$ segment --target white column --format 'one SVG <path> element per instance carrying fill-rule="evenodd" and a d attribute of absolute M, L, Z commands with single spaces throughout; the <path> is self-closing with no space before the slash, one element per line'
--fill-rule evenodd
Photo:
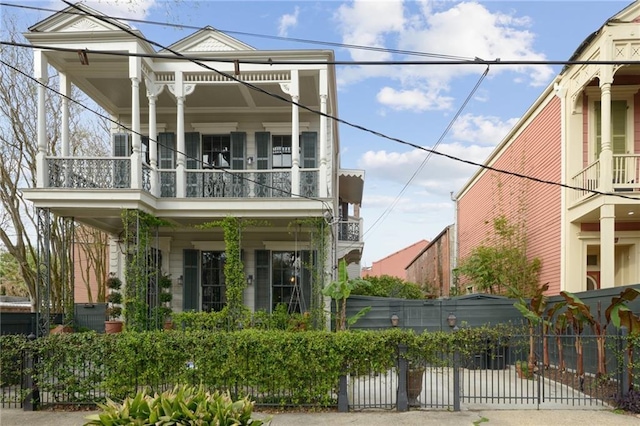
<path fill-rule="evenodd" d="M 599 157 L 600 163 L 600 179 L 601 177 L 600 189 L 605 192 L 613 192 L 613 156 L 611 142 L 611 82 L 602 82 L 601 86 L 601 152 Z"/>
<path fill-rule="evenodd" d="M 61 99 L 61 156 L 66 157 L 70 156 L 69 124 L 69 97 L 71 93 L 70 83 L 66 73 L 60 72 L 59 75 L 60 93 L 62 94 Z"/>
<path fill-rule="evenodd" d="M 37 170 L 36 185 L 39 189 L 48 186 L 48 166 L 46 162 L 46 158 L 48 142 L 47 136 L 46 105 L 46 89 L 43 85 L 48 85 L 48 61 L 41 50 L 36 49 L 34 52 L 34 75 L 40 84 L 38 84 L 37 91 L 38 110 L 37 115 L 37 136 L 38 150 L 36 156 L 36 166 Z"/>
<path fill-rule="evenodd" d="M 601 288 L 609 288 L 614 287 L 615 283 L 615 205 L 611 204 L 605 204 L 600 207 L 600 282 Z M 586 278 L 584 276 L 583 282 Z"/>
<path fill-rule="evenodd" d="M 140 113 L 139 90 L 139 80 L 136 76 L 131 79 L 132 97 L 131 102 L 132 118 L 131 116 L 132 139 L 131 170 L 131 188 L 136 189 L 142 189 L 142 164 L 141 149 L 140 126 Z"/>
<path fill-rule="evenodd" d="M 184 153 L 185 151 L 184 126 L 184 104 L 185 98 L 181 95 L 177 97 L 177 124 L 176 128 L 177 134 L 177 154 L 176 177 L 176 198 L 184 198 L 186 195 L 186 173 Z M 176 81 L 176 88 L 178 87 L 178 83 Z M 180 82 L 180 88 L 182 85 Z"/>
<path fill-rule="evenodd" d="M 292 196 L 298 196 L 300 193 L 300 161 L 299 120 L 299 108 L 297 104 L 299 101 L 299 79 L 298 70 L 291 70 L 291 81 L 290 94 L 293 102 L 292 107 L 292 165 L 291 190 L 294 195 Z"/>
<path fill-rule="evenodd" d="M 157 169 L 157 152 L 158 154 L 157 145 L 157 130 L 156 107 L 157 96 L 154 94 L 148 94 L 149 116 L 149 149 L 150 175 L 151 193 L 158 198 L 160 194 L 159 175 Z"/>
<path fill-rule="evenodd" d="M 320 162 L 319 173 L 319 195 L 321 198 L 328 197 L 329 195 L 327 179 L 327 133 L 327 125 L 328 121 L 326 116 L 327 112 L 327 103 L 328 91 L 327 72 L 326 68 L 319 71 L 319 84 L 320 108 L 321 113 L 320 118 L 319 149 Z"/>

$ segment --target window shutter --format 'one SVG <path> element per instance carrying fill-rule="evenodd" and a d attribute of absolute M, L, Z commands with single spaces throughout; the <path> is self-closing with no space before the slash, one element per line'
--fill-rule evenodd
<path fill-rule="evenodd" d="M 242 132 L 231 132 L 231 168 L 235 170 L 244 170 L 246 135 L 246 133 Z"/>
<path fill-rule="evenodd" d="M 129 134 L 125 133 L 118 133 L 113 135 L 113 153 L 114 157 L 126 157 L 131 155 L 131 149 L 129 145 Z"/>
<path fill-rule="evenodd" d="M 611 127 L 612 133 L 612 139 L 611 139 L 613 154 L 626 154 L 627 152 L 626 136 L 627 112 L 627 108 L 626 101 L 612 101 L 611 109 L 612 121 Z"/>
<path fill-rule="evenodd" d="M 256 166 L 258 170 L 265 170 L 269 169 L 269 152 L 270 132 L 256 132 L 255 135 L 257 156 L 256 154 Z"/>
<path fill-rule="evenodd" d="M 301 137 L 302 159 L 302 168 L 317 168 L 317 132 L 302 132 Z"/>
<path fill-rule="evenodd" d="M 159 169 L 175 169 L 175 133 L 160 133 L 158 137 Z"/>
<path fill-rule="evenodd" d="M 185 135 L 185 139 L 186 169 L 201 169 L 200 160 L 200 134 L 197 132 L 186 132 Z"/>
<path fill-rule="evenodd" d="M 149 137 L 147 136 L 141 136 L 141 144 L 143 159 L 144 162 L 148 164 L 150 163 L 149 142 L 150 144 Z"/>
<path fill-rule="evenodd" d="M 255 311 L 262 310 L 269 312 L 271 311 L 270 270 L 270 251 L 266 250 L 255 250 L 256 268 L 256 275 L 254 284 L 255 286 Z"/>
<path fill-rule="evenodd" d="M 184 263 L 183 272 L 183 311 L 194 310 L 198 311 L 198 289 L 199 291 L 198 282 L 198 263 L 199 251 L 197 250 L 186 249 L 183 253 L 183 259 Z"/>

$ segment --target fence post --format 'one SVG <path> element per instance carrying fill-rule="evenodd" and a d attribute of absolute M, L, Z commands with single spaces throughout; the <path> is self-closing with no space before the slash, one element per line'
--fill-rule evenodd
<path fill-rule="evenodd" d="M 338 404 L 338 412 L 349 412 L 348 394 L 348 390 L 347 375 L 342 373 L 339 378 Z"/>
<path fill-rule="evenodd" d="M 630 363 L 629 354 L 627 349 L 629 344 L 628 339 L 628 330 L 626 326 L 621 326 L 620 330 L 622 357 L 622 367 L 621 372 L 622 376 L 620 382 L 621 385 L 620 394 L 623 398 L 628 394 L 630 389 L 629 376 Z"/>
<path fill-rule="evenodd" d="M 407 350 L 407 346 L 403 344 L 398 344 L 398 385 L 396 401 L 397 407 L 397 411 L 402 412 L 408 411 L 409 406 L 407 388 L 407 378 L 408 368 L 406 356 Z"/>
<path fill-rule="evenodd" d="M 460 405 L 461 401 L 460 400 L 460 353 L 457 347 L 454 349 L 453 360 L 453 410 L 456 412 L 461 410 Z"/>
<path fill-rule="evenodd" d="M 23 411 L 36 411 L 40 403 L 40 396 L 38 387 L 35 378 L 36 374 L 37 358 L 35 351 L 31 350 L 31 345 L 28 345 L 25 351 L 24 356 L 23 383 L 22 387 L 24 392 L 23 407 Z M 33 342 L 36 338 L 36 334 L 32 333 L 27 336 L 29 342 Z"/>

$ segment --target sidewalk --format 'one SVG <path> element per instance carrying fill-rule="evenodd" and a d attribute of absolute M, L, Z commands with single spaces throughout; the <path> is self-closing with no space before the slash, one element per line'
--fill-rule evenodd
<path fill-rule="evenodd" d="M 271 426 L 309 426 L 340 425 L 387 426 L 391 424 L 395 426 L 415 425 L 470 426 L 541 426 L 560 425 L 564 426 L 577 425 L 622 426 L 640 425 L 640 417 L 635 415 L 621 414 L 606 410 L 592 410 L 585 408 L 581 410 L 472 410 L 464 410 L 459 412 L 437 411 L 413 411 L 401 413 L 393 411 L 372 411 L 348 413 L 327 412 L 323 413 L 285 413 L 272 415 Z M 25 426 L 29 425 L 56 426 L 80 426 L 84 424 L 86 415 L 98 413 L 94 411 L 74 412 L 54 412 L 50 411 L 26 412 L 19 409 L 0 409 L 0 426 Z M 268 415 L 257 412 L 256 417 L 262 418 Z"/>

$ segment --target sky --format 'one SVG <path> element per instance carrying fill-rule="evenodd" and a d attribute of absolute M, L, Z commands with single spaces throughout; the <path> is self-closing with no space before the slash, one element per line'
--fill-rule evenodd
<path fill-rule="evenodd" d="M 405 50 L 465 59 L 567 61 L 584 39 L 631 1 L 602 1 L 338 1 L 96 0 L 85 3 L 109 15 L 201 27 L 210 25 L 258 49 L 326 49 L 330 47 L 292 40 L 300 39 L 383 48 L 374 51 L 334 46 L 336 59 L 348 61 L 390 61 L 429 60 L 424 56 L 406 55 Z M 484 80 L 485 65 L 395 65 L 365 66 L 337 66 L 339 116 L 344 120 L 406 142 L 481 164 L 560 71 L 561 66 L 521 66 L 491 65 Z M 431 240 L 454 221 L 454 197 L 477 168 L 347 126 L 340 125 L 341 168 L 365 170 L 364 196 L 360 213 L 364 220 L 364 248 L 361 266 L 366 266 L 421 240 Z M 196 31 L 134 22 L 147 38 L 165 45 L 169 45 Z M 26 28 L 51 14 L 0 5 L 0 13 L 18 14 Z M 60 0 L 32 1 L 9 2 L 62 10 L 67 5 Z"/>

